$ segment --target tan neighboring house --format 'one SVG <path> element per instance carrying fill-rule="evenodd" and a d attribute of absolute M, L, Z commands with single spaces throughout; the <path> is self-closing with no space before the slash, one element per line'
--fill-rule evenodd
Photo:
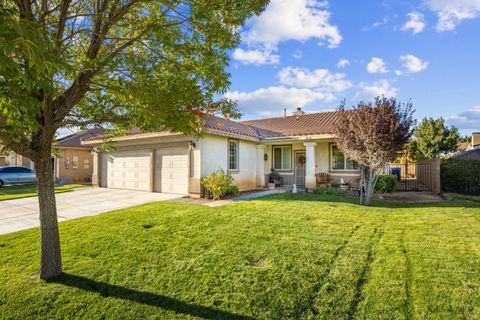
<path fill-rule="evenodd" d="M 218 117 L 206 117 L 201 138 L 190 135 L 170 133 L 138 133 L 113 139 L 117 152 L 107 152 L 101 148 L 105 138 L 101 135 L 81 140 L 83 146 L 93 148 L 93 168 L 92 183 L 100 187 L 174 193 L 196 196 L 202 195 L 201 178 L 220 168 L 231 174 L 241 191 L 266 186 L 272 168 L 282 177 L 285 186 L 296 184 L 300 187 L 312 188 L 316 186 L 316 173 L 328 173 L 333 179 L 333 183 L 347 182 L 358 183 L 359 173 L 357 164 L 345 157 L 335 144 L 335 137 L 332 133 L 338 116 L 338 112 L 327 112 L 306 114 L 298 109 L 293 115 L 289 116 L 237 122 Z"/>
<path fill-rule="evenodd" d="M 452 159 L 463 160 L 480 160 L 480 132 L 476 132 L 472 133 L 472 138 L 471 142 L 465 142 L 459 145 L 455 154 L 451 157 Z"/>
<path fill-rule="evenodd" d="M 27 167 L 32 169 L 34 168 L 34 164 L 31 160 L 27 158 L 12 152 L 13 153 L 4 154 L 0 153 L 0 166 L 20 166 Z"/>
<path fill-rule="evenodd" d="M 62 179 L 67 182 L 91 182 L 93 170 L 93 157 L 90 145 L 88 146 L 82 145 L 81 140 L 100 134 L 104 131 L 101 129 L 92 129 L 92 130 L 75 133 L 62 138 L 57 141 L 54 146 L 56 150 L 54 154 L 54 174 L 56 179 Z"/>
<path fill-rule="evenodd" d="M 54 177 L 58 180 L 63 180 L 67 183 L 72 182 L 91 182 L 93 170 L 93 158 L 91 150 L 93 148 L 81 144 L 82 139 L 88 138 L 103 133 L 103 129 L 94 129 L 88 131 L 80 132 L 69 135 L 57 140 L 54 146 L 55 150 L 52 159 L 54 166 Z M 6 154 L 0 154 L 0 166 L 22 166 L 34 169 L 34 163 L 29 159 L 13 152 Z"/>

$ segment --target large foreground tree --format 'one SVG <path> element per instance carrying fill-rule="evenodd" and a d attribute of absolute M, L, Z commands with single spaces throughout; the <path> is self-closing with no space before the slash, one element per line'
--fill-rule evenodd
<path fill-rule="evenodd" d="M 51 157 L 55 134 L 59 128 L 69 126 L 86 127 L 94 125 L 104 125 L 111 129 L 125 130 L 135 126 L 147 131 L 168 130 L 179 132 L 191 132 L 197 129 L 199 114 L 218 112 L 226 116 L 238 116 L 236 106 L 229 101 L 215 98 L 225 92 L 229 84 L 229 74 L 224 70 L 228 64 L 228 51 L 236 46 L 240 40 L 239 29 L 246 19 L 261 12 L 268 0 L 166 0 L 158 1 L 128 0 L 5 0 L 0 8 L 0 144 L 34 161 L 36 169 L 41 228 L 41 256 L 40 277 L 45 279 L 59 275 L 62 269 Z"/>
<path fill-rule="evenodd" d="M 412 128 L 415 123 L 413 116 L 413 108 L 411 103 L 402 104 L 397 102 L 395 98 L 377 97 L 373 103 L 360 102 L 358 106 L 348 109 L 342 104 L 338 110 L 340 114 L 335 130 L 337 144 L 341 151 L 349 158 L 357 162 L 361 171 L 361 182 L 360 203 L 370 205 L 374 190 L 379 176 L 384 170 L 387 163 L 393 160 L 411 136 L 413 132 Z"/>

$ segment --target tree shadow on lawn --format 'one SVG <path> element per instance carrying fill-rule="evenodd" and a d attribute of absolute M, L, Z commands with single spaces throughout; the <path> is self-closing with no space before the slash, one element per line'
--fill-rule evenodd
<path fill-rule="evenodd" d="M 118 298 L 152 306 L 176 312 L 176 313 L 189 315 L 205 319 L 221 319 L 248 320 L 253 318 L 211 308 L 187 303 L 182 301 L 157 294 L 130 289 L 119 286 L 97 281 L 81 276 L 64 273 L 58 277 L 50 280 L 47 282 L 60 284 L 92 292 L 99 293 L 105 297 L 111 297 Z"/>
<path fill-rule="evenodd" d="M 447 200 L 435 202 L 405 202 L 389 200 L 373 200 L 371 207 L 376 208 L 389 208 L 393 209 L 400 208 L 474 208 L 480 208 L 480 203 L 472 201 L 460 200 Z M 290 201 L 300 201 L 323 202 L 330 202 L 356 205 L 360 206 L 359 199 L 356 197 L 340 196 L 333 196 L 299 193 L 295 194 L 291 193 L 278 193 L 254 199 L 252 200 L 267 201 L 277 200 Z"/>

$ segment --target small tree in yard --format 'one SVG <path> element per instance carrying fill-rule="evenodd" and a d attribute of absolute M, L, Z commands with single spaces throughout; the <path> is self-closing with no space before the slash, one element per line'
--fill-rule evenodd
<path fill-rule="evenodd" d="M 361 173 L 360 203 L 370 205 L 377 180 L 384 169 L 387 162 L 393 160 L 412 134 L 412 128 L 415 123 L 413 116 L 413 109 L 411 103 L 402 104 L 397 102 L 395 98 L 377 97 L 373 103 L 360 102 L 353 110 L 347 110 L 343 104 L 338 109 L 340 114 L 335 130 L 338 146 L 345 156 L 358 163 Z"/>
<path fill-rule="evenodd" d="M 146 131 L 167 130 L 186 133 L 196 131 L 201 114 L 218 112 L 231 117 L 239 116 L 235 104 L 227 100 L 214 98 L 225 92 L 229 84 L 229 75 L 225 70 L 229 60 L 228 52 L 240 42 L 239 28 L 248 18 L 261 13 L 269 0 L 210 0 L 206 1 L 188 0 L 181 1 L 173 0 L 146 1 L 132 0 L 54 0 L 5 0 L 0 7 L 0 143 L 17 153 L 30 159 L 35 163 L 39 198 L 41 233 L 41 256 L 40 277 L 44 279 L 58 276 L 62 271 L 60 247 L 51 160 L 52 144 L 58 128 L 71 126 L 85 128 L 89 126 L 104 126 L 110 129 L 127 130 L 136 126 Z"/>
<path fill-rule="evenodd" d="M 445 125 L 445 120 L 442 118 L 435 119 L 431 118 L 424 118 L 414 131 L 414 137 L 417 138 L 411 142 L 416 145 L 418 157 L 416 158 L 423 159 L 428 159 L 436 157 L 442 154 L 449 153 L 455 151 L 458 145 L 462 141 L 457 129 L 453 126 L 449 128 Z"/>

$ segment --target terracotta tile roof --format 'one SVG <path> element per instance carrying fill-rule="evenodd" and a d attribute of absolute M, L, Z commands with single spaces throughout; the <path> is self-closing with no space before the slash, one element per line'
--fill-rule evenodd
<path fill-rule="evenodd" d="M 456 152 L 463 152 L 467 150 L 471 147 L 471 143 L 469 142 L 462 142 L 464 143 L 460 143 L 457 147 Z"/>
<path fill-rule="evenodd" d="M 69 148 L 67 147 L 74 148 L 89 148 L 84 145 L 81 144 L 81 141 L 85 139 L 91 138 L 91 137 L 103 135 L 104 129 L 100 128 L 96 128 L 90 130 L 78 132 L 67 136 L 60 139 L 55 143 L 55 146 L 60 147 Z"/>
<path fill-rule="evenodd" d="M 240 135 L 245 136 L 256 138 L 260 138 L 276 136 L 281 136 L 281 133 L 274 131 L 264 129 L 253 126 L 240 122 L 234 121 L 219 117 L 213 116 L 205 116 L 204 119 L 205 122 L 203 126 L 204 128 L 219 131 Z"/>
<path fill-rule="evenodd" d="M 234 121 L 220 117 L 214 116 L 205 116 L 204 121 L 203 128 L 215 131 L 248 137 L 258 139 L 292 136 L 299 136 L 319 134 L 332 134 L 336 122 L 338 118 L 338 112 L 320 112 L 294 116 L 270 118 L 256 120 L 240 121 Z M 90 131 L 73 135 L 60 140 L 57 144 L 61 146 L 65 145 L 70 146 L 76 145 L 81 146 L 80 141 L 85 141 L 106 138 L 103 130 L 94 129 L 95 132 Z M 133 136 L 144 133 L 137 129 L 132 129 L 129 136 Z"/>
<path fill-rule="evenodd" d="M 338 119 L 338 112 L 333 111 L 331 112 L 323 112 L 306 114 L 302 115 L 261 119 L 257 120 L 242 121 L 241 123 L 249 125 L 261 129 L 279 133 L 278 136 L 298 136 L 316 134 L 332 134 L 335 124 Z"/>

